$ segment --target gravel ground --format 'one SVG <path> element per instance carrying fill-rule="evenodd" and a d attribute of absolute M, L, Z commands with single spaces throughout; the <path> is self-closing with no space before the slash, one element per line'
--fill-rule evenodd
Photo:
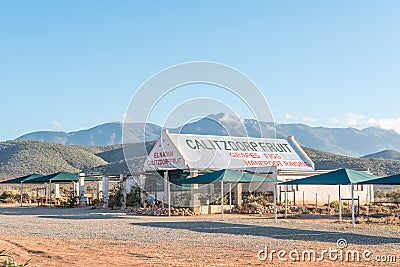
<path fill-rule="evenodd" d="M 127 245 L 160 246 L 171 247 L 166 258 L 179 258 L 179 254 L 174 252 L 173 247 L 197 251 L 202 249 L 207 252 L 203 257 L 213 259 L 217 258 L 222 262 L 232 262 L 225 259 L 239 258 L 244 255 L 253 255 L 252 263 L 257 257 L 257 251 L 267 246 L 271 249 L 299 250 L 312 249 L 319 251 L 331 247 L 337 249 L 336 240 L 345 239 L 348 245 L 347 249 L 370 250 L 375 254 L 395 255 L 400 262 L 400 254 L 396 255 L 400 249 L 400 232 L 398 226 L 373 225 L 361 224 L 352 229 L 350 223 L 337 223 L 335 219 L 323 219 L 307 218 L 279 220 L 277 224 L 271 219 L 254 215 L 233 215 L 227 214 L 224 221 L 220 221 L 220 215 L 181 217 L 158 217 L 127 215 L 118 211 L 106 209 L 75 208 L 71 209 L 41 207 L 27 208 L 0 208 L 0 236 L 12 236 L 66 240 L 103 240 L 120 241 Z"/>

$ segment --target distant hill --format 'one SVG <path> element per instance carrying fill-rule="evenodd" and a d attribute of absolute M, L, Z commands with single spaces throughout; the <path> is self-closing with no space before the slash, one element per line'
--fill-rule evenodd
<path fill-rule="evenodd" d="M 65 133 L 67 132 L 40 131 L 26 134 L 16 139 L 19 140 L 30 140 L 45 141 L 63 144 L 71 144 L 89 146 L 104 146 L 118 144 L 122 144 L 122 134 L 123 124 L 116 122 L 114 123 L 107 123 L 96 126 L 89 129 Z M 132 138 L 131 137 L 130 143 L 157 140 L 161 132 L 161 127 L 153 124 L 136 123 L 126 125 L 126 130 Z"/>
<path fill-rule="evenodd" d="M 110 164 L 105 165 L 101 165 L 88 170 L 88 174 L 89 173 L 93 175 L 117 175 L 123 173 L 129 174 L 131 172 L 130 171 L 127 164 L 125 160 L 119 160 L 119 161 L 108 163 Z M 129 165 L 134 167 L 134 171 L 137 172 L 142 172 L 143 165 L 146 158 L 145 156 L 140 156 L 129 160 Z"/>
<path fill-rule="evenodd" d="M 99 147 L 67 146 L 50 142 L 26 140 L 14 140 L 0 143 L 0 179 L 6 179 L 20 176 L 32 173 L 39 173 L 44 175 L 61 171 L 76 172 L 89 170 L 96 167 L 109 164 L 100 157 L 94 154 L 103 152 L 103 148 Z"/>
<path fill-rule="evenodd" d="M 129 173 L 129 169 L 125 160 L 124 151 L 121 144 L 112 149 L 95 154 L 110 163 L 106 165 L 101 165 L 88 170 L 91 174 L 110 174 Z M 136 143 L 125 146 L 125 153 L 127 153 L 127 157 L 129 158 L 128 162 L 130 166 L 134 166 L 134 170 L 141 173 L 146 156 L 149 154 L 155 143 L 154 141 L 149 141 L 151 142 L 146 142 L 143 146 L 143 143 Z"/>
<path fill-rule="evenodd" d="M 78 172 L 82 171 L 89 174 L 97 174 L 116 175 L 129 172 L 128 166 L 134 166 L 136 171 L 140 171 L 146 156 L 154 144 L 154 142 L 140 143 L 131 144 L 125 148 L 129 151 L 129 159 L 127 164 L 124 158 L 124 153 L 121 145 L 97 146 L 89 146 L 65 145 L 42 141 L 22 140 L 10 141 L 0 143 L 0 180 L 12 178 L 33 173 L 48 174 L 61 171 Z M 312 148 L 302 147 L 305 151 L 315 163 L 318 170 L 327 170 L 341 168 L 351 168 L 357 170 L 364 170 L 369 169 L 376 174 L 383 175 L 400 173 L 400 160 L 396 160 L 365 158 L 354 158 L 321 151 Z"/>
<path fill-rule="evenodd" d="M 4 180 L 21 176 L 33 173 L 39 173 L 45 175 L 57 172 L 64 171 L 76 173 L 82 171 L 89 174 L 99 174 L 116 175 L 129 172 L 124 156 L 122 145 L 96 146 L 63 145 L 44 141 L 26 140 L 15 140 L 0 143 L 0 180 Z M 154 142 L 146 142 L 144 147 L 142 143 L 137 143 L 126 146 L 125 148 L 129 153 L 129 158 L 128 162 L 131 166 L 135 166 L 135 170 L 139 171 L 142 166 L 146 156 L 153 147 Z"/>
<path fill-rule="evenodd" d="M 144 143 L 135 143 L 127 145 L 125 145 L 125 151 L 129 151 L 126 153 L 128 153 L 127 157 L 132 158 L 141 157 L 145 156 L 150 152 L 153 147 L 155 143 L 154 141 L 150 141 L 143 144 Z M 123 150 L 122 145 L 115 145 L 113 146 L 109 146 L 105 147 L 105 151 L 95 154 L 108 162 L 115 162 L 120 161 L 125 159 L 125 156 Z"/>
<path fill-rule="evenodd" d="M 384 176 L 396 174 L 400 173 L 400 160 L 377 159 L 375 158 L 356 158 L 345 156 L 338 155 L 331 153 L 317 150 L 311 148 L 303 147 L 304 150 L 314 162 L 317 170 L 328 170 L 342 168 L 350 168 L 356 170 L 366 170 L 368 169 L 375 174 Z"/>
<path fill-rule="evenodd" d="M 400 150 L 400 134 L 394 131 L 371 127 L 360 130 L 353 128 L 339 128 L 313 127 L 303 124 L 276 124 L 276 138 L 285 138 L 288 136 L 293 135 L 298 143 L 304 146 L 337 154 L 357 157 L 385 149 L 396 149 Z M 260 137 L 275 137 L 275 132 L 272 131 L 274 124 L 269 122 L 260 122 L 250 119 L 242 119 L 226 114 L 221 113 L 208 116 L 197 121 L 172 130 L 174 132 L 197 134 L 226 135 Z"/>
<path fill-rule="evenodd" d="M 357 170 L 365 170 L 369 169 L 374 173 L 380 175 L 390 175 L 400 173 L 400 160 L 369 159 L 363 159 L 343 156 L 306 147 L 302 147 L 314 162 L 317 170 L 329 170 L 341 168 L 349 168 Z M 92 169 L 93 172 L 108 173 L 125 173 L 129 171 L 127 166 L 124 160 L 118 160 L 107 165 L 103 165 Z M 144 149 L 139 149 L 137 152 L 130 165 L 142 166 L 146 155 Z M 122 148 L 114 150 L 104 153 L 112 153 L 114 159 L 124 158 Z M 153 142 L 147 144 L 148 151 L 150 151 L 153 144 Z M 136 143 L 132 148 L 141 148 Z"/>
<path fill-rule="evenodd" d="M 400 134 L 394 131 L 370 127 L 365 129 L 345 128 L 310 127 L 304 124 L 277 124 L 276 127 L 276 137 L 281 138 L 285 138 L 290 135 L 295 136 L 297 142 L 304 146 L 341 155 L 356 157 L 373 153 L 383 150 L 400 150 Z M 275 132 L 272 131 L 274 124 L 269 122 L 260 122 L 250 119 L 246 119 L 242 120 L 227 114 L 220 113 L 211 115 L 194 122 L 169 130 L 174 133 L 206 134 L 217 135 L 249 136 L 254 137 L 275 137 Z M 88 146 L 98 146 L 122 144 L 122 123 L 107 123 L 85 130 L 67 133 L 46 131 L 30 133 L 19 137 L 18 140 L 25 139 L 46 141 L 64 144 L 76 144 Z M 157 140 L 163 128 L 153 124 L 134 123 L 127 125 L 130 143 Z"/>
<path fill-rule="evenodd" d="M 400 160 L 400 152 L 393 150 L 384 150 L 379 152 L 366 155 L 361 157 L 362 158 L 372 158 L 385 159 Z"/>
<path fill-rule="evenodd" d="M 300 144 L 309 147 L 324 151 L 350 156 L 357 157 L 386 149 L 400 150 L 400 134 L 394 131 L 371 127 L 360 130 L 353 128 L 338 128 L 312 127 L 302 124 L 282 124 L 277 126 L 277 135 L 283 137 L 289 135 L 293 135 Z"/>

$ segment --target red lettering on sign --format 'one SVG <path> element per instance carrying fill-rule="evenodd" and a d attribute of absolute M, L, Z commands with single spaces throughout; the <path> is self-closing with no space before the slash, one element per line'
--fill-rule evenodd
<path fill-rule="evenodd" d="M 160 158 L 169 157 L 173 157 L 173 151 L 162 151 L 160 152 L 154 152 L 153 156 L 155 157 L 153 158 Z"/>
<path fill-rule="evenodd" d="M 262 154 L 268 159 L 277 160 L 283 159 L 282 158 L 279 154 L 273 153 L 266 153 Z"/>
<path fill-rule="evenodd" d="M 254 152 L 229 152 L 229 154 L 231 157 L 238 158 L 251 158 L 258 159 L 262 157 L 258 154 Z"/>
<path fill-rule="evenodd" d="M 175 165 L 180 164 L 182 162 L 182 158 L 164 158 L 166 159 L 162 159 L 150 160 L 150 165 L 156 166 L 172 164 Z"/>

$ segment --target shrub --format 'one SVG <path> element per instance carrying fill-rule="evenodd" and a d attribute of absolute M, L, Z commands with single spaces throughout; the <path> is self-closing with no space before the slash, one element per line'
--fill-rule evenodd
<path fill-rule="evenodd" d="M 27 266 L 29 263 L 31 259 L 30 259 L 24 263 L 19 263 L 15 262 L 13 258 L 11 257 L 10 252 L 13 250 L 1 250 L 0 253 L 0 257 L 7 258 L 3 261 L 0 261 L 1 266 L 4 267 L 20 267 Z"/>
<path fill-rule="evenodd" d="M 71 190 L 66 192 L 65 192 L 67 197 L 66 198 L 66 202 L 64 204 L 65 207 L 71 208 L 79 204 L 79 198 L 75 190 Z"/>
<path fill-rule="evenodd" d="M 136 206 L 140 205 L 141 200 L 140 195 L 141 191 L 140 187 L 132 187 L 128 195 L 127 196 L 126 205 L 129 206 Z"/>
<path fill-rule="evenodd" d="M 22 195 L 22 199 L 23 203 L 30 203 L 31 202 L 30 198 L 31 199 L 30 195 L 25 193 Z"/>
<path fill-rule="evenodd" d="M 330 207 L 334 209 L 335 211 L 339 211 L 339 201 L 337 200 L 333 201 L 330 202 Z M 343 207 L 347 205 L 347 202 L 345 205 L 345 202 L 342 202 L 342 210 L 345 208 Z"/>
<path fill-rule="evenodd" d="M 224 200 L 224 205 L 228 205 L 229 203 L 228 195 L 224 195 L 223 202 Z M 220 197 L 216 199 L 212 204 L 217 205 L 221 205 L 221 197 Z"/>
<path fill-rule="evenodd" d="M 122 204 L 120 200 L 121 195 L 120 192 L 119 188 L 117 186 L 111 193 L 110 191 L 108 202 L 108 206 L 113 209 L 117 207 L 121 207 Z"/>
<path fill-rule="evenodd" d="M 5 203 L 13 203 L 17 201 L 19 201 L 20 195 L 19 197 L 18 191 L 14 190 L 7 190 L 9 191 L 4 191 L 0 197 L 0 201 L 1 200 Z"/>
<path fill-rule="evenodd" d="M 12 198 L 6 198 L 2 200 L 3 203 L 8 204 L 13 204 L 17 202 Z"/>
<path fill-rule="evenodd" d="M 400 203 L 400 191 L 391 191 L 386 194 L 386 198 L 391 202 L 396 203 Z"/>
<path fill-rule="evenodd" d="M 385 196 L 385 192 L 381 191 L 375 191 L 374 193 L 374 197 L 377 198 L 384 198 Z"/>
<path fill-rule="evenodd" d="M 250 206 L 254 206 L 258 204 L 259 205 L 265 206 L 269 205 L 269 201 L 262 195 L 256 196 L 252 194 L 251 194 L 245 199 L 245 203 L 249 204 Z"/>
<path fill-rule="evenodd" d="M 97 206 L 101 205 L 101 200 L 97 199 L 93 199 L 95 200 L 92 200 L 92 204 L 95 206 Z"/>

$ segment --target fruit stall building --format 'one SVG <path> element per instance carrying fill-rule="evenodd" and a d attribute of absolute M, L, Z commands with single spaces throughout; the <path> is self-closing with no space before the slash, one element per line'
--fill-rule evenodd
<path fill-rule="evenodd" d="M 218 196 L 221 189 L 220 184 L 194 185 L 181 185 L 182 180 L 206 173 L 223 169 L 229 169 L 242 171 L 286 181 L 302 178 L 322 173 L 328 171 L 316 171 L 312 161 L 292 136 L 283 139 L 203 135 L 183 134 L 173 134 L 164 130 L 155 144 L 144 163 L 144 172 L 139 179 L 146 191 L 159 200 L 167 202 L 168 188 L 171 193 L 170 203 L 174 206 L 193 207 L 202 210 L 202 206 L 207 206 L 214 201 L 213 196 Z M 277 196 L 278 204 L 286 199 L 292 205 L 299 205 L 303 203 L 316 203 L 323 204 L 332 201 L 338 200 L 338 186 L 322 185 L 305 185 L 281 186 L 277 185 Z M 246 184 L 231 184 L 223 188 L 224 192 L 232 192 L 234 205 L 241 205 L 243 198 L 250 194 L 261 194 L 271 197 L 275 184 L 262 182 Z M 371 185 L 360 186 L 355 187 L 355 197 L 362 203 L 373 201 L 373 189 Z M 350 198 L 351 190 L 351 185 L 341 185 L 341 191 L 342 199 Z"/>

